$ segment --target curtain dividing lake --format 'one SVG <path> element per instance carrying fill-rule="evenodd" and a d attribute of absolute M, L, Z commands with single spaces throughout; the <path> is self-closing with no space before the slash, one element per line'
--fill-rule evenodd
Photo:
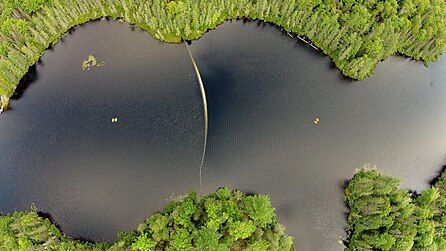
<path fill-rule="evenodd" d="M 446 56 L 426 68 L 422 63 L 399 56 L 394 56 L 379 64 L 374 75 L 362 81 L 354 81 L 344 78 L 327 57 L 305 44 L 288 36 L 276 27 L 256 22 L 235 21 L 226 23 L 193 42 L 190 47 L 203 77 L 209 105 L 209 135 L 207 153 L 203 168 L 203 187 L 200 192 L 209 193 L 224 185 L 247 192 L 269 194 L 281 222 L 294 237 L 297 250 L 343 250 L 338 240 L 345 235 L 347 208 L 344 201 L 343 184 L 365 163 L 377 166 L 383 173 L 401 178 L 405 187 L 420 191 L 425 189 L 446 163 Z M 202 101 L 196 76 L 184 44 L 166 44 L 155 40 L 145 33 L 124 23 L 108 21 L 96 21 L 78 27 L 45 54 L 30 75 L 22 95 L 12 102 L 12 110 L 0 115 L 0 213 L 29 209 L 33 202 L 40 211 L 48 213 L 67 235 L 94 240 L 114 240 L 117 230 L 130 230 L 149 215 L 163 208 L 171 198 L 199 188 L 199 169 L 203 144 L 204 125 Z M 82 71 L 82 62 L 90 53 L 105 62 L 105 66 Z M 111 118 L 118 118 L 118 123 L 112 123 Z M 313 122 L 317 117 L 320 121 L 318 125 Z"/>

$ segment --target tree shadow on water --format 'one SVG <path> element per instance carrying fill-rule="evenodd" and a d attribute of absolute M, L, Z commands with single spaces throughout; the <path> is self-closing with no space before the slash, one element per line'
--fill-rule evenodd
<path fill-rule="evenodd" d="M 220 67 L 217 65 L 207 65 L 206 70 L 202 77 L 205 87 L 208 107 L 209 119 L 208 148 L 206 152 L 206 159 L 211 159 L 219 154 L 218 150 L 214 152 L 215 148 L 214 147 L 216 142 L 225 132 L 224 124 L 231 119 L 231 109 L 228 107 L 234 108 L 230 105 L 233 98 L 232 91 L 231 91 L 236 82 L 230 70 L 225 67 Z"/>
<path fill-rule="evenodd" d="M 429 184 L 430 186 L 434 186 L 436 183 L 440 181 L 440 179 L 442 176 L 446 171 L 446 165 L 443 165 L 442 167 L 435 178 L 430 181 Z"/>
<path fill-rule="evenodd" d="M 11 98 L 11 99 L 16 100 L 22 97 L 25 91 L 29 86 L 37 81 L 38 77 L 37 68 L 36 64 L 35 64 L 31 66 L 26 74 L 20 81 L 16 88 L 14 93 Z"/>

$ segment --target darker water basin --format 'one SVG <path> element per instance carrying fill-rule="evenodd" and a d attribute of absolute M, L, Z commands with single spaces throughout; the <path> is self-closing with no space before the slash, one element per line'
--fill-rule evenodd
<path fill-rule="evenodd" d="M 338 242 L 345 234 L 347 208 L 344 201 L 342 186 L 365 163 L 378 166 L 384 173 L 402 178 L 404 187 L 422 191 L 440 171 L 446 159 L 446 58 L 425 67 L 419 62 L 395 56 L 379 64 L 374 75 L 362 82 L 345 79 L 326 57 L 269 25 L 240 21 L 228 22 L 191 44 L 191 48 L 201 72 L 207 91 L 210 121 L 208 147 L 203 170 L 203 194 L 225 185 L 248 192 L 269 194 L 281 222 L 295 239 L 297 250 L 343 250 Z M 198 172 L 202 148 L 203 120 L 199 88 L 184 44 L 168 45 L 155 41 L 139 29 L 131 30 L 127 24 L 101 21 L 81 26 L 44 55 L 36 70 L 36 77 L 18 100 L 12 102 L 13 109 L 0 117 L 0 213 L 28 209 L 33 202 L 39 210 L 49 213 L 67 235 L 95 240 L 113 241 L 117 231 L 134 229 L 145 217 L 162 208 L 170 198 L 199 188 Z M 91 53 L 105 61 L 106 66 L 82 72 L 81 61 Z M 111 123 L 111 117 L 119 117 L 119 123 Z M 316 117 L 320 119 L 319 126 L 312 123 Z"/>
<path fill-rule="evenodd" d="M 38 209 L 50 214 L 67 235 L 95 240 L 114 240 L 118 229 L 131 230 L 153 212 L 162 209 L 171 197 L 186 193 L 199 187 L 198 173 L 202 148 L 203 128 L 201 100 L 193 69 L 184 45 L 169 45 L 156 41 L 144 32 L 137 29 L 132 31 L 127 24 L 103 21 L 90 23 L 77 28 L 61 42 L 45 53 L 41 61 L 37 65 L 35 78 L 19 99 L 11 103 L 12 109 L 0 116 L 0 212 L 5 213 L 29 208 L 34 202 Z M 82 61 L 93 53 L 105 66 L 82 71 Z M 111 118 L 118 118 L 118 123 L 112 123 Z"/>

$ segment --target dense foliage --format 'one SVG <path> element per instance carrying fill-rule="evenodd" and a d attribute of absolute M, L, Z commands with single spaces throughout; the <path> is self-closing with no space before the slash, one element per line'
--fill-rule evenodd
<path fill-rule="evenodd" d="M 412 195 L 405 189 L 398 188 L 399 180 L 382 175 L 375 170 L 360 170 L 349 183 L 345 191 L 350 212 L 348 218 L 350 237 L 347 250 L 428 250 L 435 251 L 446 250 L 446 173 L 442 175 L 434 186 L 426 190 L 418 196 Z"/>
<path fill-rule="evenodd" d="M 63 235 L 59 229 L 46 218 L 39 216 L 34 210 L 29 212 L 18 212 L 5 216 L 0 216 L 0 250 L 9 251 L 42 250 L 92 250 L 92 251 L 108 249 L 108 245 L 103 243 L 92 244 L 87 242 L 75 241 Z"/>
<path fill-rule="evenodd" d="M 0 0 L 0 95 L 5 102 L 11 96 L 20 80 L 31 66 L 39 59 L 44 50 L 54 43 L 73 26 L 95 19 L 103 17 L 121 18 L 146 30 L 156 38 L 168 42 L 176 42 L 196 39 L 208 30 L 214 28 L 225 20 L 245 17 L 274 23 L 282 27 L 287 31 L 308 37 L 313 43 L 331 57 L 335 64 L 345 75 L 357 79 L 361 79 L 371 74 L 377 63 L 381 60 L 396 52 L 429 62 L 437 59 L 446 46 L 446 4 L 444 0 L 221 0 Z"/>
<path fill-rule="evenodd" d="M 116 242 L 113 246 L 102 243 L 95 244 L 72 240 L 62 234 L 48 219 L 41 217 L 34 211 L 14 213 L 6 216 L 0 216 L 0 250 L 122 250 L 131 250 L 138 251 L 161 250 L 250 250 L 256 251 L 269 250 L 293 250 L 293 238 L 286 235 L 284 227 L 276 222 L 275 211 L 272 207 L 268 195 L 253 195 L 248 196 L 238 191 L 231 191 L 226 188 L 221 188 L 212 194 L 202 197 L 192 193 L 181 199 L 170 202 L 164 211 L 155 214 L 139 225 L 137 230 L 129 234 L 120 233 Z"/>

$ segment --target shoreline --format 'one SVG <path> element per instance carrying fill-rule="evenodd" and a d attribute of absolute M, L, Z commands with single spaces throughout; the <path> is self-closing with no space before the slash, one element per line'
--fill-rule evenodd
<path fill-rule="evenodd" d="M 155 39 L 168 43 L 177 43 L 194 40 L 228 20 L 246 18 L 271 23 L 283 28 L 288 33 L 328 56 L 344 76 L 354 79 L 361 80 L 371 75 L 379 62 L 398 52 L 415 59 L 428 62 L 437 60 L 446 46 L 441 37 L 443 27 L 442 16 L 434 11 L 434 6 L 446 11 L 446 6 L 438 4 L 419 13 L 431 17 L 427 20 L 438 20 L 439 28 L 427 38 L 419 38 L 413 34 L 416 30 L 408 25 L 396 30 L 392 30 L 393 19 L 389 18 L 389 22 L 377 21 L 372 17 L 365 19 L 366 24 L 360 29 L 347 24 L 339 25 L 339 10 L 334 6 L 322 5 L 314 9 L 309 13 L 305 4 L 299 2 L 297 5 L 286 2 L 275 5 L 273 1 L 265 0 L 263 5 L 258 2 L 247 0 L 226 5 L 217 0 L 196 2 L 190 0 L 184 1 L 153 2 L 146 5 L 140 0 L 110 2 L 97 0 L 78 0 L 74 1 L 58 0 L 53 3 L 39 5 L 28 14 L 15 17 L 8 17 L 10 22 L 14 22 L 18 25 L 29 24 L 21 30 L 12 29 L 0 32 L 0 36 L 9 39 L 11 43 L 3 45 L 1 59 L 2 70 L 0 77 L 2 84 L 0 89 L 5 97 L 11 96 L 19 82 L 28 71 L 29 67 L 36 63 L 47 49 L 60 41 L 71 28 L 90 21 L 107 17 L 134 25 L 146 31 Z M 347 16 L 350 21 L 359 13 L 352 9 Z M 404 16 L 406 25 L 412 21 L 411 16 Z M 382 27 L 390 30 L 383 34 L 379 33 Z M 2 101 L 5 110 L 8 99 Z M 332 11 L 329 16 L 326 12 L 326 8 Z M 361 9 L 369 14 L 365 7 Z M 422 22 L 423 26 L 431 24 Z"/>
<path fill-rule="evenodd" d="M 9 105 L 9 101 L 10 101 L 8 97 L 3 95 L 0 95 L 0 114 L 1 114 L 7 110 Z"/>

